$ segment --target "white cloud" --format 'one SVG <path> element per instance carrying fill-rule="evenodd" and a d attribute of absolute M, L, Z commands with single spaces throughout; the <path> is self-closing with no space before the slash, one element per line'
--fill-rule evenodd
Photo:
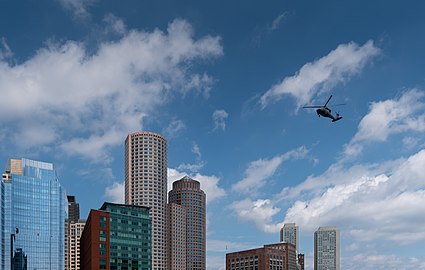
<path fill-rule="evenodd" d="M 186 163 L 180 164 L 177 168 L 177 170 L 182 171 L 188 171 L 192 173 L 196 173 L 198 172 L 204 167 L 205 163 L 202 159 L 202 155 L 199 146 L 195 143 L 193 143 L 192 148 L 192 153 L 196 154 L 195 155 L 196 162 L 192 164 L 190 163 Z"/>
<path fill-rule="evenodd" d="M 245 172 L 245 177 L 232 186 L 233 189 L 239 192 L 244 193 L 249 193 L 256 192 L 260 188 L 265 185 L 266 181 L 273 175 L 281 164 L 285 161 L 291 159 L 299 159 L 305 157 L 308 151 L 305 147 L 301 147 L 296 149 L 275 157 L 269 160 L 261 159 L 251 162 Z"/>
<path fill-rule="evenodd" d="M 63 6 L 65 8 L 69 10 L 77 17 L 81 18 L 85 18 L 89 16 L 88 7 L 96 2 L 96 0 L 58 0 Z"/>
<path fill-rule="evenodd" d="M 285 12 L 281 14 L 276 17 L 273 21 L 270 27 L 270 30 L 273 31 L 277 30 L 280 26 L 281 24 L 286 18 L 288 14 L 289 13 Z"/>
<path fill-rule="evenodd" d="M 264 232 L 277 233 L 284 223 L 294 222 L 302 228 L 304 232 L 311 233 L 320 226 L 327 225 L 333 225 L 339 227 L 346 237 L 362 242 L 379 241 L 392 241 L 398 244 L 406 244 L 425 240 L 425 232 L 421 229 L 425 227 L 425 171 L 425 148 L 406 159 L 401 159 L 378 164 L 358 165 L 345 169 L 339 163 L 332 166 L 322 175 L 315 177 L 309 177 L 302 183 L 294 187 L 288 187 L 271 199 L 247 199 L 233 203 L 230 207 L 242 221 L 255 223 L 258 228 Z M 290 204 L 282 221 L 276 221 L 275 217 L 280 211 L 282 205 L 286 206 Z"/>
<path fill-rule="evenodd" d="M 353 76 L 359 73 L 371 59 L 380 53 L 379 49 L 375 47 L 372 41 L 368 41 L 362 47 L 353 42 L 346 44 L 342 44 L 325 56 L 313 62 L 305 64 L 294 76 L 285 78 L 279 83 L 274 85 L 261 97 L 260 101 L 263 108 L 270 103 L 280 99 L 284 95 L 290 95 L 295 98 L 296 102 L 298 108 L 310 101 L 317 93 L 329 92 L 334 87 L 339 84 L 347 81 Z"/>
<path fill-rule="evenodd" d="M 361 241 L 390 240 L 405 243 L 417 241 L 425 239 L 425 234 L 422 229 L 425 225 L 425 218 L 421 213 L 425 212 L 425 162 L 425 149 L 401 162 L 396 162 L 391 170 L 380 168 L 387 173 L 376 175 L 372 177 L 357 177 L 348 170 L 340 175 L 342 182 L 329 185 L 323 191 L 310 193 L 311 198 L 298 200 L 287 210 L 284 222 L 295 222 L 306 231 L 312 231 L 323 224 L 337 224 L 345 229 L 349 229 L 351 235 L 356 239 Z M 412 228 L 411 224 L 416 224 Z"/>
<path fill-rule="evenodd" d="M 107 201 L 114 203 L 119 203 L 123 204 L 125 202 L 124 193 L 125 195 L 124 190 L 125 186 L 123 182 L 120 183 L 116 182 L 110 186 L 106 187 L 104 195 Z"/>
<path fill-rule="evenodd" d="M 181 120 L 174 120 L 164 129 L 163 134 L 169 139 L 175 137 L 184 130 L 186 129 L 186 127 L 185 123 Z"/>
<path fill-rule="evenodd" d="M 229 207 L 236 213 L 239 220 L 246 222 L 246 221 L 255 223 L 257 227 L 261 230 L 265 232 L 277 232 L 284 224 L 272 224 L 272 219 L 276 214 L 280 212 L 280 208 L 275 207 L 272 201 L 268 199 L 259 199 L 254 201 L 250 199 L 243 199 L 245 200 L 233 202 Z"/>
<path fill-rule="evenodd" d="M 348 158 L 358 156 L 363 150 L 364 143 L 369 142 L 383 142 L 387 140 L 389 136 L 410 131 L 421 132 L 425 132 L 425 104 L 423 100 L 425 93 L 415 89 L 403 93 L 399 99 L 391 99 L 372 103 L 368 114 L 362 118 L 358 127 L 358 131 L 350 142 L 345 147 L 344 152 L 344 156 Z M 412 143 L 412 140 L 405 139 L 405 143 Z"/>
<path fill-rule="evenodd" d="M 204 78 L 208 75 L 195 74 L 191 68 L 197 61 L 222 56 L 222 50 L 219 37 L 205 36 L 195 40 L 191 25 L 182 20 L 176 20 L 169 24 L 166 32 L 157 29 L 152 32 L 129 30 L 121 39 L 100 44 L 98 50 L 91 54 L 86 51 L 82 43 L 71 41 L 60 44 L 51 44 L 38 50 L 33 57 L 22 63 L 12 66 L 0 59 L 0 94 L 5 101 L 0 108 L 0 120 L 3 125 L 16 126 L 10 129 L 4 138 L 19 138 L 19 145 L 15 141 L 17 147 L 26 148 L 44 146 L 65 150 L 70 154 L 76 154 L 100 162 L 107 160 L 109 148 L 120 144 L 127 134 L 137 130 L 142 130 L 144 119 L 166 102 L 178 91 L 186 93 L 192 89 L 198 93 L 203 87 L 210 88 L 211 80 L 201 79 L 193 86 L 194 77 Z M 20 142 L 34 142 L 29 145 Z"/>
<path fill-rule="evenodd" d="M 215 130 L 219 129 L 224 131 L 226 128 L 226 122 L 225 122 L 228 116 L 228 113 L 224 110 L 215 110 L 212 116 L 214 123 L 214 130 Z"/>
<path fill-rule="evenodd" d="M 7 43 L 6 39 L 3 36 L 0 40 L 0 61 L 4 59 L 7 59 L 12 57 L 13 56 L 13 52 L 12 51 Z"/>
<path fill-rule="evenodd" d="M 107 30 L 114 32 L 112 33 L 122 34 L 122 35 L 126 33 L 127 31 L 126 26 L 123 20 L 119 18 L 112 14 L 107 14 L 103 20 L 109 27 Z"/>
<path fill-rule="evenodd" d="M 220 198 L 225 196 L 226 192 L 223 188 L 219 187 L 219 183 L 220 179 L 215 176 L 207 176 L 197 173 L 193 175 L 188 175 L 191 178 L 200 182 L 201 189 L 206 193 L 207 204 Z M 184 173 L 175 169 L 169 168 L 168 171 L 168 190 L 172 190 L 172 183 L 182 178 L 188 174 Z"/>

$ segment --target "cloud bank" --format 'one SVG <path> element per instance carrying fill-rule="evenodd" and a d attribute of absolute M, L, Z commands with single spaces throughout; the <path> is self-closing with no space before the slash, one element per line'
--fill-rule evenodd
<path fill-rule="evenodd" d="M 192 72 L 192 68 L 197 62 L 218 57 L 223 54 L 220 37 L 206 36 L 194 40 L 192 26 L 184 20 L 176 20 L 169 24 L 166 31 L 156 30 L 149 32 L 130 30 L 120 40 L 103 42 L 95 53 L 88 53 L 83 44 L 75 41 L 68 41 L 61 44 L 51 44 L 38 50 L 33 57 L 18 65 L 11 65 L 0 58 L 0 93 L 4 102 L 0 108 L 0 121 L 5 125 L 10 125 L 15 127 L 3 130 L 8 141 L 2 141 L 25 150 L 42 146 L 85 157 L 93 161 L 105 162 L 110 159 L 109 148 L 121 144 L 127 133 L 142 129 L 143 119 L 159 106 L 165 103 L 176 94 L 185 94 L 192 92 L 205 96 L 210 91 L 213 80 L 207 75 Z"/>

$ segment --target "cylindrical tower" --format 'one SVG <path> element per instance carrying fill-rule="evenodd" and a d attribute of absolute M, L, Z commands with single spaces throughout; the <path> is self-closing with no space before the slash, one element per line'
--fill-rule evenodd
<path fill-rule="evenodd" d="M 169 193 L 169 202 L 170 204 L 174 203 L 182 206 L 186 211 L 186 269 L 199 270 L 206 270 L 206 194 L 200 188 L 200 183 L 186 176 L 185 177 L 173 183 L 173 188 Z"/>
<path fill-rule="evenodd" d="M 128 135 L 125 142 L 125 203 L 135 205 L 146 206 L 151 208 L 150 213 L 152 220 L 152 269 L 157 270 L 166 270 L 166 264 L 165 218 L 166 212 L 167 178 L 167 141 L 162 135 L 150 132 L 137 132 Z"/>

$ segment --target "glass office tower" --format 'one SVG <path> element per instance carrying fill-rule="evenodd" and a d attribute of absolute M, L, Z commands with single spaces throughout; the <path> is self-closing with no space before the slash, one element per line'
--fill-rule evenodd
<path fill-rule="evenodd" d="M 64 270 L 64 224 L 66 216 L 66 197 L 64 191 L 59 182 L 53 164 L 25 159 L 18 160 L 12 159 L 7 164 L 5 172 L 2 176 L 1 193 L 1 241 L 2 250 L 1 255 L 1 269 L 10 269 L 10 254 L 11 234 L 15 235 L 13 243 L 14 251 L 18 249 L 27 255 L 27 265 L 28 269 Z"/>

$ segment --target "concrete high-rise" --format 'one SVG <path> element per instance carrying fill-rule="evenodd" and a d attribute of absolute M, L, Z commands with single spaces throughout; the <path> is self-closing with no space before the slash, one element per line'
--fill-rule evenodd
<path fill-rule="evenodd" d="M 186 176 L 185 177 L 173 183 L 173 188 L 169 193 L 169 198 L 168 231 L 168 260 L 169 264 L 168 269 L 173 270 L 181 269 L 202 270 L 206 269 L 206 193 L 200 189 L 200 183 Z M 186 261 L 186 264 L 183 268 L 181 264 L 182 259 Z M 177 250 L 185 251 L 185 254 L 175 251 Z M 182 243 L 179 239 L 183 239 Z"/>
<path fill-rule="evenodd" d="M 125 142 L 125 203 L 135 205 L 149 207 L 152 220 L 152 269 L 157 270 L 166 270 L 166 224 L 165 226 L 167 195 L 167 141 L 162 135 L 150 132 L 137 132 L 128 135 Z"/>
<path fill-rule="evenodd" d="M 294 223 L 285 223 L 283 227 L 281 228 L 280 233 L 280 241 L 283 242 L 290 243 L 296 246 L 296 250 L 298 254 L 299 250 L 299 227 Z"/>
<path fill-rule="evenodd" d="M 317 231 L 314 234 L 314 270 L 340 270 L 340 234 L 336 227 L 319 227 Z"/>
<path fill-rule="evenodd" d="M 53 164 L 25 159 L 11 159 L 7 164 L 5 172 L 2 177 L 0 197 L 1 225 L 1 243 L 2 251 L 0 263 L 0 269 L 10 269 L 10 256 L 11 234 L 15 235 L 13 243 L 13 250 L 16 255 L 15 262 L 20 261 L 21 266 L 25 265 L 25 261 L 17 258 L 27 258 L 27 269 L 44 269 L 49 270 L 64 269 L 64 239 L 66 211 L 66 195 L 60 184 Z"/>
<path fill-rule="evenodd" d="M 67 196 L 68 202 L 68 218 L 65 223 L 65 270 L 79 270 L 80 268 L 79 260 L 80 256 L 80 240 L 85 224 L 86 220 L 80 219 L 79 205 L 76 201 L 75 196 Z"/>

